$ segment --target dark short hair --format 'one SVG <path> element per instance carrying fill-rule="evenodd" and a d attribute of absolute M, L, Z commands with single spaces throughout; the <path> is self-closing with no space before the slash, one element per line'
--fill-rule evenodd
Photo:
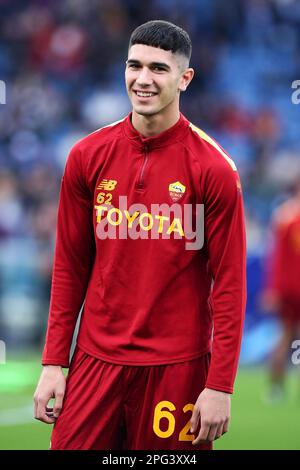
<path fill-rule="evenodd" d="M 129 48 L 135 44 L 142 44 L 163 49 L 175 53 L 181 54 L 189 60 L 191 59 L 192 45 L 191 40 L 187 32 L 178 26 L 166 21 L 160 20 L 151 20 L 139 26 L 132 32 L 129 43 Z"/>

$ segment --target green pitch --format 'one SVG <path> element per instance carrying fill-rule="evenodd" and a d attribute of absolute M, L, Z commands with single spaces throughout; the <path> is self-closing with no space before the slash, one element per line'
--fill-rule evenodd
<path fill-rule="evenodd" d="M 300 378 L 292 371 L 288 376 L 286 398 L 282 403 L 274 405 L 266 404 L 264 399 L 267 389 L 267 379 L 264 369 L 240 369 L 235 386 L 236 391 L 232 400 L 232 421 L 229 433 L 215 443 L 214 449 L 300 449 Z M 32 397 L 41 369 L 38 358 L 19 361 L 8 360 L 7 364 L 0 366 L 0 449 L 47 449 L 49 444 L 51 427 L 32 419 Z"/>

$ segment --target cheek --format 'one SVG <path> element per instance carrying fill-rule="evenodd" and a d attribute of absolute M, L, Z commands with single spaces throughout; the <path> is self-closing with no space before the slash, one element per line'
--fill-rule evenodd
<path fill-rule="evenodd" d="M 164 92 L 164 96 L 168 98 L 171 98 L 175 96 L 178 88 L 178 82 L 172 81 L 172 82 L 168 84 L 169 85 L 165 87 Z"/>
<path fill-rule="evenodd" d="M 130 73 L 126 72 L 125 74 L 125 78 L 126 88 L 128 89 L 132 86 L 134 82 L 134 78 Z"/>

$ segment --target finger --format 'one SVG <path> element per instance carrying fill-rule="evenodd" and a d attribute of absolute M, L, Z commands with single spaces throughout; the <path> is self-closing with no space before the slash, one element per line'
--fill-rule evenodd
<path fill-rule="evenodd" d="M 62 391 L 60 391 L 56 393 L 55 397 L 55 401 L 53 410 L 53 414 L 56 419 L 59 415 L 61 411 L 63 402 L 64 394 Z"/>
<path fill-rule="evenodd" d="M 230 418 L 228 418 L 228 420 L 227 418 L 223 427 L 222 434 L 226 434 L 224 433 L 228 432 L 230 423 Z"/>
<path fill-rule="evenodd" d="M 50 418 L 54 418 L 54 414 L 53 409 L 54 408 L 46 407 L 46 412 L 45 414 Z"/>
<path fill-rule="evenodd" d="M 217 424 L 212 424 L 210 427 L 210 428 L 207 438 L 208 441 L 213 442 L 215 439 L 216 435 L 219 425 Z"/>
<path fill-rule="evenodd" d="M 55 419 L 53 415 L 46 412 L 44 413 L 38 412 L 36 419 L 46 424 L 54 424 L 56 420 Z"/>
<path fill-rule="evenodd" d="M 220 438 L 223 434 L 224 433 L 223 431 L 224 427 L 224 423 L 220 424 L 217 428 L 217 429 L 214 440 L 216 440 Z"/>
<path fill-rule="evenodd" d="M 200 431 L 196 439 L 193 441 L 192 442 L 193 445 L 197 445 L 203 443 L 207 441 L 208 435 L 210 430 L 210 426 L 209 423 L 205 422 L 201 422 L 200 429 Z"/>
<path fill-rule="evenodd" d="M 54 417 L 51 417 L 47 416 L 46 411 L 48 400 L 41 398 L 39 398 L 38 401 L 37 408 L 36 419 L 41 421 L 47 424 L 53 424 L 55 421 Z"/>
<path fill-rule="evenodd" d="M 224 423 L 219 426 L 216 433 L 215 440 L 219 439 L 223 435 L 227 432 L 228 432 L 229 424 L 230 419 L 227 419 Z"/>

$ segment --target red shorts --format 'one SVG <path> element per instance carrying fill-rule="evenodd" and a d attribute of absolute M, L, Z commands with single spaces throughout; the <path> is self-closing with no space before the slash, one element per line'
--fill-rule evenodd
<path fill-rule="evenodd" d="M 209 450 L 213 447 L 211 443 L 196 446 L 192 445 L 193 436 L 189 433 L 189 424 L 193 406 L 204 387 L 209 367 L 210 353 L 191 361 L 171 365 L 151 366 L 124 366 L 104 362 L 89 355 L 76 347 L 70 368 L 62 411 L 54 426 L 51 441 L 51 449 L 56 450 L 60 449 L 127 450 Z"/>

